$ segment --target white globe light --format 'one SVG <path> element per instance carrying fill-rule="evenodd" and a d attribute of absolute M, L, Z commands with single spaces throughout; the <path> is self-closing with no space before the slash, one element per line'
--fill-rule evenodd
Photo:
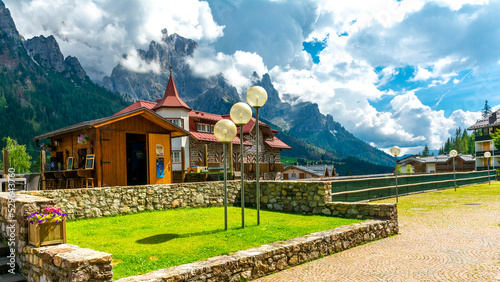
<path fill-rule="evenodd" d="M 266 91 L 263 87 L 259 86 L 253 86 L 247 91 L 246 98 L 249 105 L 255 108 L 259 108 L 263 106 L 266 102 L 268 97 Z"/>
<path fill-rule="evenodd" d="M 217 122 L 214 127 L 214 134 L 215 136 L 220 142 L 225 143 L 231 142 L 237 134 L 237 130 L 236 126 L 232 121 L 227 119 L 224 119 Z"/>
<path fill-rule="evenodd" d="M 449 153 L 451 157 L 456 157 L 458 154 L 459 153 L 455 150 L 451 150 Z"/>
<path fill-rule="evenodd" d="M 401 150 L 398 146 L 393 146 L 390 150 L 391 154 L 394 156 L 398 156 L 400 154 Z"/>
<path fill-rule="evenodd" d="M 489 152 L 485 152 L 484 155 L 485 158 L 490 158 L 491 157 L 491 153 Z"/>
<path fill-rule="evenodd" d="M 237 125 L 240 126 L 247 124 L 250 120 L 252 116 L 252 110 L 250 106 L 246 103 L 242 102 L 238 102 L 231 108 L 230 113 L 231 120 Z"/>

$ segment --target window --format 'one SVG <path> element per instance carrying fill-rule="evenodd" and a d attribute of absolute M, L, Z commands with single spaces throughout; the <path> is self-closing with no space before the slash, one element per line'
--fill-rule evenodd
<path fill-rule="evenodd" d="M 214 125 L 204 124 L 197 124 L 197 128 L 198 132 L 202 132 L 213 133 L 214 129 Z"/>
<path fill-rule="evenodd" d="M 179 151 L 173 151 L 172 154 L 172 162 L 175 163 L 181 163 L 181 152 Z"/>
<path fill-rule="evenodd" d="M 172 123 L 182 128 L 183 128 L 183 124 L 182 119 L 166 119 L 167 121 Z"/>
<path fill-rule="evenodd" d="M 296 177 L 296 173 L 294 171 L 292 174 L 292 177 Z"/>

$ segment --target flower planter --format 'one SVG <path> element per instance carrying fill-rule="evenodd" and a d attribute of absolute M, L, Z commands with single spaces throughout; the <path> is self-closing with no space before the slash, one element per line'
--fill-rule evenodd
<path fill-rule="evenodd" d="M 66 224 L 65 220 L 57 222 L 53 222 L 37 223 L 29 224 L 29 230 L 28 237 L 29 244 L 33 245 L 37 247 L 49 245 L 62 244 L 66 243 Z"/>

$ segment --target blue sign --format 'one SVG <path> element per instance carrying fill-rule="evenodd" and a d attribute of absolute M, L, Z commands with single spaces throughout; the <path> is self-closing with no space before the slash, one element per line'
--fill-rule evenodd
<path fill-rule="evenodd" d="M 160 178 L 165 176 L 164 162 L 164 158 L 157 158 L 156 161 L 156 167 L 157 177 Z"/>

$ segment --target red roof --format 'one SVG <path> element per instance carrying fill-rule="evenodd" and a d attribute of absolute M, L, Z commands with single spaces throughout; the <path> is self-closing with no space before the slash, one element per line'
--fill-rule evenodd
<path fill-rule="evenodd" d="M 213 133 L 208 133 L 194 131 L 190 131 L 191 136 L 200 141 L 215 142 L 220 143 Z M 236 136 L 232 141 L 232 143 L 237 145 L 240 144 L 240 140 L 238 136 Z M 252 143 L 248 141 L 244 141 L 243 145 L 244 144 L 246 146 L 252 146 Z"/>
<path fill-rule="evenodd" d="M 114 114 L 115 115 L 116 115 L 134 110 L 140 108 L 146 108 L 150 110 L 152 110 L 156 103 L 142 100 L 139 100 L 134 103 L 120 111 Z"/>
<path fill-rule="evenodd" d="M 218 121 L 223 119 L 224 118 L 220 115 L 203 112 L 199 111 L 194 111 L 189 112 L 189 117 L 198 118 L 203 120 Z"/>
<path fill-rule="evenodd" d="M 158 109 L 163 107 L 172 108 L 183 108 L 188 110 L 192 110 L 191 109 L 179 96 L 173 79 L 172 73 L 171 71 L 170 75 L 166 90 L 163 98 L 157 100 L 157 103 L 153 108 L 154 111 L 158 110 Z"/>
<path fill-rule="evenodd" d="M 265 143 L 269 146 L 273 148 L 286 149 L 291 149 L 291 147 L 286 144 L 282 141 L 276 137 L 272 137 L 274 138 L 271 140 L 264 140 Z"/>

